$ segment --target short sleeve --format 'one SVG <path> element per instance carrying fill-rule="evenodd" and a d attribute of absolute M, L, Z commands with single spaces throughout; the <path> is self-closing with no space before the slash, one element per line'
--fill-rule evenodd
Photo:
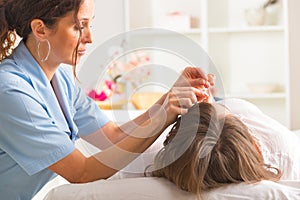
<path fill-rule="evenodd" d="M 0 73 L 0 123 L 0 148 L 19 164 L 30 176 L 44 169 L 70 154 L 75 148 L 67 133 L 61 131 L 49 115 L 45 106 L 30 84 L 18 76 L 11 73 Z"/>
<path fill-rule="evenodd" d="M 102 127 L 110 121 L 108 117 L 103 113 L 95 102 L 83 92 L 81 88 L 77 86 L 76 88 L 75 86 L 75 99 L 74 103 L 75 113 L 74 120 L 77 126 L 78 130 L 78 134 L 81 136 L 87 135 L 93 133 Z"/>

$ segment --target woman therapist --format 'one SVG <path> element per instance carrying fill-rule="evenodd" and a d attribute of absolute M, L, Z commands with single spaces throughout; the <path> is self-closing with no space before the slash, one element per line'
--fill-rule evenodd
<path fill-rule="evenodd" d="M 84 94 L 80 88 L 75 85 L 74 78 L 77 64 L 85 53 L 88 44 L 92 43 L 92 37 L 90 25 L 94 15 L 94 0 L 5 0 L 0 2 L 0 120 L 0 189 L 1 199 L 30 199 L 50 180 L 57 174 L 62 176 L 71 183 L 83 183 L 108 178 L 131 162 L 137 155 L 149 147 L 168 125 L 174 122 L 178 115 L 186 113 L 188 108 L 192 106 L 196 101 L 206 97 L 197 87 L 202 86 L 209 87 L 213 82 L 199 68 L 187 67 L 170 90 L 153 106 L 143 114 L 135 119 L 121 126 L 109 121 L 93 101 Z M 99 147 L 103 147 L 103 151 L 90 157 L 85 157 L 74 145 L 74 141 L 80 137 Z M 15 49 L 16 33 L 23 39 Z M 67 64 L 73 67 L 73 74 L 60 65 Z"/>

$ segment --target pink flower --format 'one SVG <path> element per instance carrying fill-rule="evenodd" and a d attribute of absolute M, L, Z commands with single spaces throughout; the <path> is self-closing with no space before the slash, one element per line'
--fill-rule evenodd
<path fill-rule="evenodd" d="M 95 90 L 91 90 L 88 94 L 88 96 L 97 101 L 104 101 L 108 98 L 104 91 L 102 91 L 99 95 Z"/>
<path fill-rule="evenodd" d="M 112 82 L 114 81 L 107 80 L 104 82 L 105 84 L 102 91 L 99 93 L 97 93 L 94 89 L 89 92 L 88 95 L 88 96 L 97 101 L 104 101 L 110 97 L 116 89 L 116 83 Z"/>
<path fill-rule="evenodd" d="M 88 92 L 88 96 L 97 101 L 104 101 L 111 97 L 114 94 L 121 95 L 124 93 L 125 89 L 121 86 L 124 81 L 129 82 L 134 86 L 138 85 L 145 80 L 149 78 L 151 73 L 149 68 L 139 68 L 139 67 L 147 64 L 150 62 L 150 58 L 147 54 L 142 51 L 138 51 L 136 52 L 132 52 L 131 55 L 126 55 L 126 57 L 122 57 L 114 61 L 109 64 L 107 73 L 109 76 L 108 80 L 102 82 L 100 87 L 98 86 L 95 88 L 101 88 L 100 93 L 96 93 L 100 90 L 94 89 Z M 122 54 L 122 46 L 119 47 L 112 47 L 110 50 L 109 55 L 111 55 L 111 60 Z"/>
<path fill-rule="evenodd" d="M 116 88 L 116 83 L 110 80 L 106 80 L 105 83 L 105 84 L 108 88 L 109 90 L 114 91 Z"/>

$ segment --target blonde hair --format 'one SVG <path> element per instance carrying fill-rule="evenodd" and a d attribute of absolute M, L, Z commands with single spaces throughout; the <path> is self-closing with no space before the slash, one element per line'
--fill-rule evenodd
<path fill-rule="evenodd" d="M 201 191 L 215 188 L 232 183 L 238 183 L 242 182 L 253 183 L 263 180 L 269 180 L 276 181 L 280 179 L 281 175 L 280 170 L 265 164 L 262 156 L 254 144 L 255 142 L 246 125 L 236 117 L 230 114 L 221 116 L 219 114 L 212 104 L 206 103 L 199 103 L 192 107 L 187 114 L 179 118 L 170 132 L 164 143 L 165 147 L 156 155 L 153 166 L 154 170 L 151 176 L 160 177 L 165 177 L 182 189 L 195 194 L 200 198 Z"/>

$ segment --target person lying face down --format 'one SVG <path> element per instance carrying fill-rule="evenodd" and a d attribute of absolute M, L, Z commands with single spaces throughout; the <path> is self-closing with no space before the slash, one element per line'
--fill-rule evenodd
<path fill-rule="evenodd" d="M 204 191 L 220 187 L 228 184 L 241 182 L 254 183 L 263 180 L 267 180 L 276 181 L 280 179 L 282 172 L 278 169 L 269 165 L 265 164 L 262 154 L 254 138 L 251 134 L 248 128 L 237 116 L 230 114 L 226 108 L 217 103 L 197 103 L 189 109 L 188 113 L 179 117 L 165 140 L 163 149 L 159 151 L 154 160 L 152 176 L 166 178 L 175 184 L 181 189 L 196 194 L 199 198 L 202 190 Z"/>

